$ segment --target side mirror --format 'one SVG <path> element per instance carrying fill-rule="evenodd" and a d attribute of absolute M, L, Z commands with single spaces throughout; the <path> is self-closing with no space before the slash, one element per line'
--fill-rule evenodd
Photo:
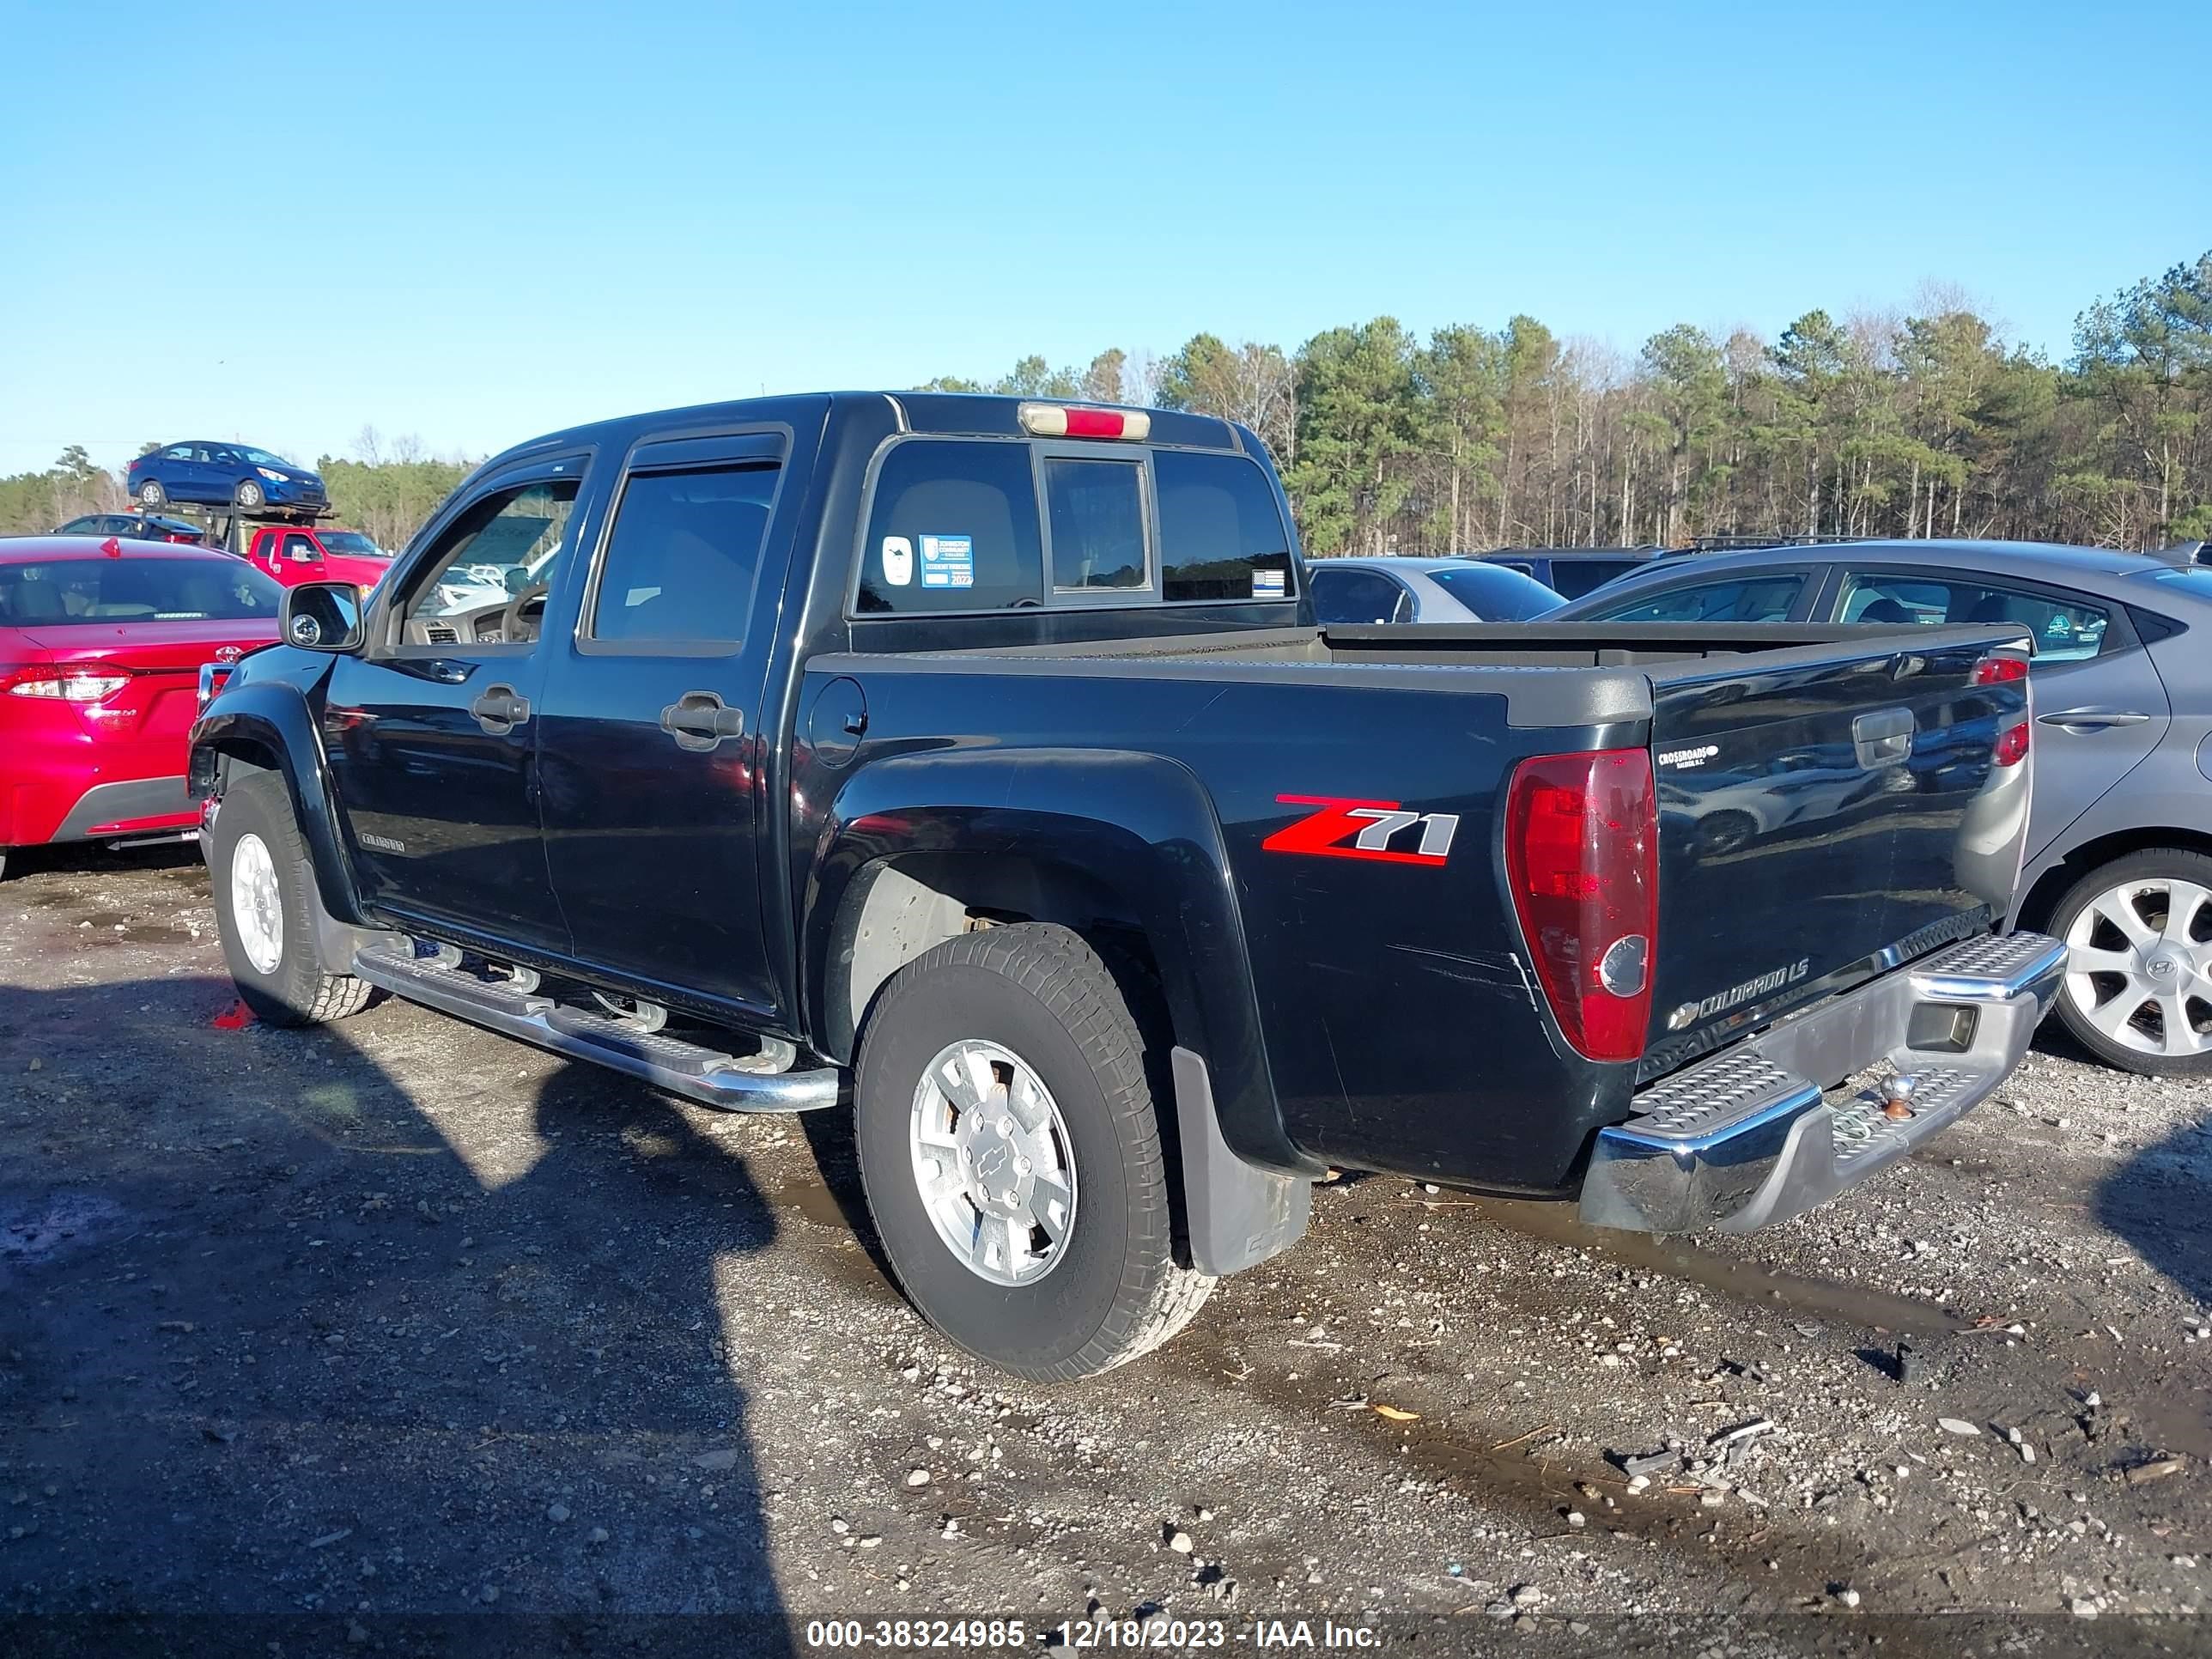
<path fill-rule="evenodd" d="M 279 610 L 279 637 L 286 643 L 304 649 L 341 654 L 358 649 L 365 641 L 364 608 L 361 592 L 355 584 L 338 582 L 311 582 L 287 588 Z"/>

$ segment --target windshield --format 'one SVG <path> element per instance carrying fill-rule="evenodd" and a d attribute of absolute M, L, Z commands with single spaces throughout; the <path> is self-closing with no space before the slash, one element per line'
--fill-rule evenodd
<path fill-rule="evenodd" d="M 0 626 L 49 628 L 130 621 L 276 619 L 283 589 L 276 581 L 238 561 L 152 557 L 75 560 L 0 565 Z"/>
<path fill-rule="evenodd" d="M 295 463 L 266 451 L 248 447 L 240 447 L 239 452 L 246 461 L 253 465 L 283 468 L 295 467 Z"/>
<path fill-rule="evenodd" d="M 1504 566 L 1471 563 L 1458 568 L 1432 568 L 1425 574 L 1455 599 L 1485 621 L 1516 621 L 1543 616 L 1563 604 L 1561 596 L 1546 585 L 1517 570 Z"/>
<path fill-rule="evenodd" d="M 362 533 L 353 532 L 337 532 L 324 530 L 316 533 L 326 553 L 346 556 L 386 558 L 390 556 Z"/>

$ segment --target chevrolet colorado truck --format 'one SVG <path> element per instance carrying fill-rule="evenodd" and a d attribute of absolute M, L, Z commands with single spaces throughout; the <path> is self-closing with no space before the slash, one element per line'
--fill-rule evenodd
<path fill-rule="evenodd" d="M 1613 1228 L 1747 1230 L 1796 1214 L 1893 1161 L 1990 1093 L 2020 1059 L 2063 971 L 2058 944 L 1996 931 L 2017 877 L 2032 779 L 2027 641 L 2010 625 L 1883 629 L 1499 625 L 1316 628 L 1284 492 L 1251 432 L 1204 416 L 928 393 L 838 393 L 744 401 L 605 422 L 523 444 L 466 479 L 368 594 L 340 582 L 289 588 L 275 646 L 205 676 L 190 765 L 227 959 L 246 1004 L 276 1026 L 349 1015 L 379 990 L 728 1110 L 851 1109 L 870 1218 L 907 1296 L 952 1341 L 1027 1378 L 1066 1379 L 1128 1360 L 1182 1328 L 1216 1281 L 1291 1244 L 1331 1165 L 1578 1202 L 1586 1218 Z M 448 579 L 487 563 L 510 574 L 499 586 Z"/>

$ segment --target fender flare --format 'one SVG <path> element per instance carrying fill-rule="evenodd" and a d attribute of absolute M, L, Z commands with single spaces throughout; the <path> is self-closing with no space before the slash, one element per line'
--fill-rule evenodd
<path fill-rule="evenodd" d="M 298 687 L 280 680 L 249 683 L 225 689 L 203 713 L 191 731 L 188 786 L 192 799 L 203 801 L 221 793 L 226 756 L 248 759 L 259 765 L 264 755 L 284 782 L 311 860 L 323 909 L 337 922 L 357 926 L 365 921 L 347 860 L 319 732 L 305 696 Z"/>
<path fill-rule="evenodd" d="M 943 853 L 1028 860 L 1076 871 L 1113 890 L 1150 941 L 1180 1046 L 1202 1056 L 1223 1140 L 1243 1163 L 1309 1180 L 1321 1167 L 1295 1147 L 1285 1133 L 1262 1041 L 1257 997 L 1224 843 L 1209 797 L 1187 767 L 1159 757 L 1117 750 L 1020 750 L 910 751 L 864 765 L 830 803 L 806 884 L 800 975 L 808 1026 L 817 1050 L 849 1063 L 854 1036 L 838 992 L 851 963 L 860 894 L 870 873 L 907 854 Z"/>

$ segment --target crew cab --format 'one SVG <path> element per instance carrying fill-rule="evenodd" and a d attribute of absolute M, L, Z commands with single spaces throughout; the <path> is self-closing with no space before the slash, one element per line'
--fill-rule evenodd
<path fill-rule="evenodd" d="M 1317 628 L 1283 490 L 1251 432 L 1205 416 L 929 393 L 847 393 L 743 400 L 557 432 L 494 458 L 462 484 L 368 595 L 342 583 L 287 589 L 277 646 L 210 678 L 191 766 L 228 965 L 259 1017 L 289 1026 L 351 1013 L 379 989 L 731 1110 L 854 1109 L 863 1185 L 884 1253 L 915 1306 L 953 1341 L 1028 1378 L 1071 1378 L 1129 1359 L 1180 1328 L 1218 1279 L 1286 1248 L 1306 1227 L 1313 1182 L 1332 1166 L 1566 1199 L 1605 1226 L 1746 1230 L 1799 1212 L 1900 1157 L 1994 1090 L 2022 1054 L 2064 962 L 2052 940 L 1996 931 L 2018 874 L 2032 769 L 2025 636 L 2011 625 L 1729 629 L 1537 623 Z M 1788 799 L 1740 836 L 1698 833 L 1714 797 L 1737 812 L 1762 787 Z"/>
<path fill-rule="evenodd" d="M 389 556 L 362 532 L 326 526 L 291 525 L 256 529 L 247 545 L 246 556 L 252 564 L 288 587 L 309 580 L 342 580 L 366 589 L 374 586 L 389 567 Z"/>

